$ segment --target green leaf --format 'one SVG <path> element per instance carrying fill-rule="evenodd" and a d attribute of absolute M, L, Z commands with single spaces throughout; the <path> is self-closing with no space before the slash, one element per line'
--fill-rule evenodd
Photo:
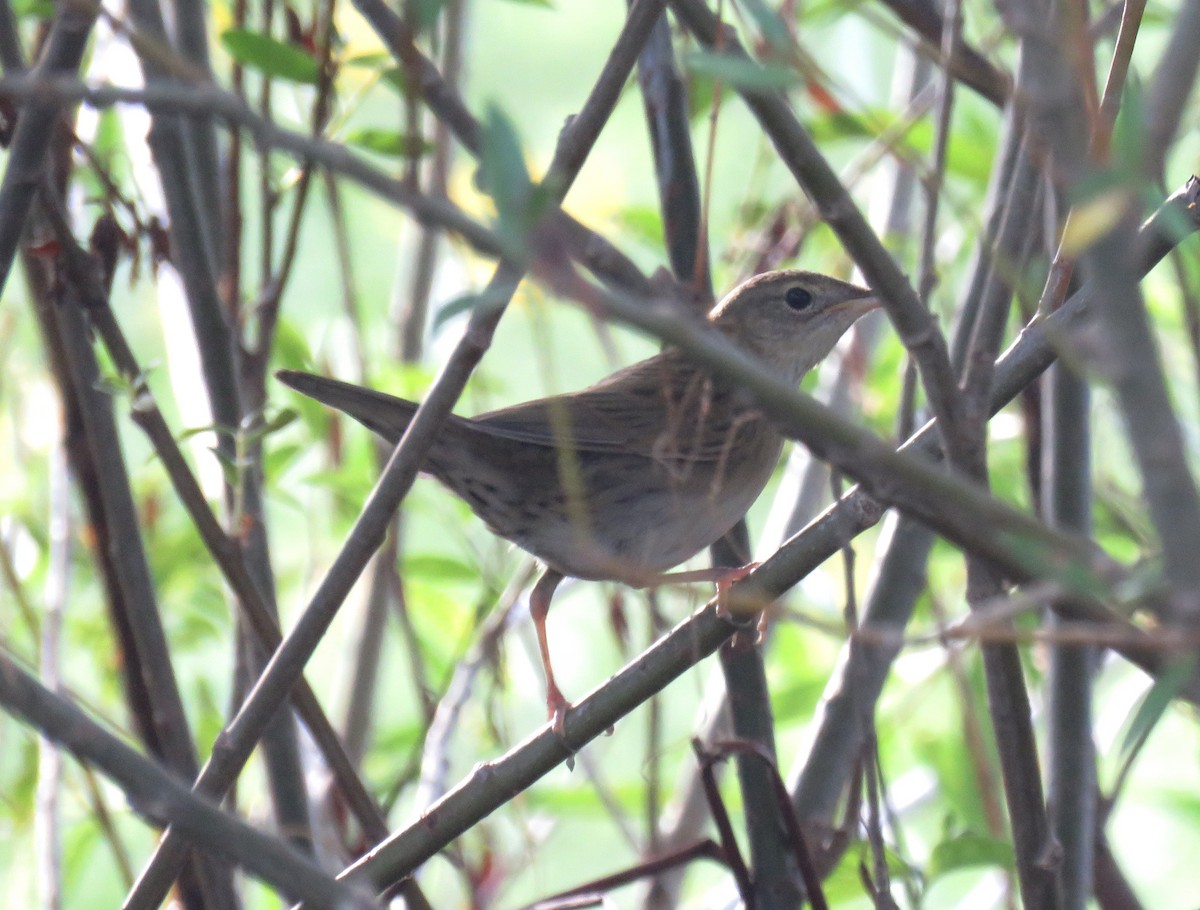
<path fill-rule="evenodd" d="M 264 34 L 243 29 L 230 29 L 221 34 L 221 42 L 231 56 L 240 63 L 257 70 L 267 76 L 304 84 L 315 84 L 319 76 L 319 68 L 316 60 L 304 51 Z"/>
<path fill-rule="evenodd" d="M 430 553 L 405 556 L 401 565 L 407 579 L 417 579 L 434 582 L 463 581 L 476 581 L 479 573 L 469 565 L 461 560 L 448 556 Z"/>
<path fill-rule="evenodd" d="M 49 0 L 15 0 L 12 4 L 12 11 L 16 17 L 21 18 L 31 17 L 46 20 L 53 19 L 55 12 L 54 3 Z"/>
<path fill-rule="evenodd" d="M 791 49 L 792 40 L 785 24 L 777 12 L 769 6 L 762 0 L 741 0 L 741 5 L 755 22 L 764 39 L 777 51 L 785 52 Z"/>
<path fill-rule="evenodd" d="M 696 51 L 683 55 L 683 67 L 695 75 L 717 80 L 737 89 L 768 91 L 786 88 L 798 84 L 801 80 L 799 74 L 790 68 L 779 64 L 760 64 L 748 59 L 705 51 Z"/>
<path fill-rule="evenodd" d="M 488 105 L 483 123 L 478 183 L 481 189 L 493 198 L 497 211 L 500 231 L 513 240 L 521 240 L 533 221 L 533 184 L 525 164 L 523 152 L 515 127 L 510 119 L 495 103 Z"/>
<path fill-rule="evenodd" d="M 208 424 L 204 425 L 186 428 L 177 434 L 177 441 L 184 442 L 198 435 L 210 432 L 220 434 L 235 435 L 235 431 L 232 429 L 219 424 Z"/>
<path fill-rule="evenodd" d="M 399 67 L 394 66 L 386 69 L 380 73 L 380 77 L 381 83 L 402 96 L 407 94 L 407 81 L 404 71 Z"/>
<path fill-rule="evenodd" d="M 276 444 L 268 447 L 263 456 L 263 469 L 266 476 L 273 480 L 281 476 L 285 471 L 305 454 L 308 446 L 294 443 L 285 444 Z"/>
<path fill-rule="evenodd" d="M 260 434 L 264 436 L 274 433 L 286 427 L 295 421 L 299 415 L 295 409 L 286 407 L 281 409 L 270 418 L 261 429 Z"/>
<path fill-rule="evenodd" d="M 415 25 L 418 32 L 426 31 L 434 26 L 447 0 L 408 0 L 407 7 L 414 20 Z"/>
<path fill-rule="evenodd" d="M 860 108 L 854 113 L 821 111 L 805 119 L 805 125 L 813 139 L 819 144 L 843 140 L 873 140 L 886 130 L 889 135 L 888 145 L 903 156 L 929 154 L 933 147 L 934 132 L 927 120 L 918 120 L 898 129 L 901 124 L 895 114 L 883 108 Z M 991 162 L 990 139 L 981 139 L 967 129 L 956 132 L 948 154 L 947 168 L 953 174 L 967 178 L 978 184 L 985 184 L 990 174 Z"/>
<path fill-rule="evenodd" d="M 822 112 L 806 120 L 805 125 L 813 139 L 818 143 L 844 139 L 875 139 L 875 131 L 868 127 L 864 117 L 844 112 Z M 888 116 L 883 114 L 881 121 Z"/>
<path fill-rule="evenodd" d="M 873 861 L 865 844 L 861 844 L 856 848 L 844 850 L 835 868 L 822 879 L 822 889 L 828 906 L 865 906 L 861 903 L 864 891 L 862 872 L 864 864 L 870 865 Z M 914 887 L 918 887 L 914 870 L 894 851 L 885 847 L 884 859 L 889 872 L 896 881 L 913 881 Z"/>
<path fill-rule="evenodd" d="M 1131 71 L 1121 95 L 1121 100 L 1110 143 L 1110 158 L 1113 168 L 1123 175 L 1129 183 L 1141 182 L 1144 166 L 1147 116 L 1143 86 L 1135 71 Z"/>
<path fill-rule="evenodd" d="M 567 784 L 557 786 L 549 785 L 536 788 L 537 792 L 529 791 L 529 804 L 531 808 L 556 813 L 572 813 L 585 817 L 602 818 L 608 810 L 587 789 Z M 638 783 L 630 782 L 624 784 L 610 785 L 607 795 L 618 806 L 623 806 L 631 813 L 636 812 L 640 799 L 644 798 L 644 790 Z"/>
<path fill-rule="evenodd" d="M 650 245 L 662 246 L 665 234 L 660 210 L 657 206 L 645 205 L 629 205 L 617 213 L 622 228 L 632 236 Z"/>
<path fill-rule="evenodd" d="M 375 70 L 383 70 L 388 68 L 393 64 L 391 55 L 383 51 L 357 54 L 344 59 L 341 64 L 346 67 L 354 67 Z"/>
<path fill-rule="evenodd" d="M 419 157 L 430 152 L 433 147 L 429 142 L 419 138 L 414 138 L 399 131 L 368 127 L 352 131 L 346 137 L 346 141 L 375 153 L 400 158 Z"/>
<path fill-rule="evenodd" d="M 478 309 L 494 309 L 504 305 L 508 299 L 507 295 L 492 288 L 486 288 L 482 291 L 467 293 L 453 299 L 442 306 L 435 312 L 432 324 L 432 329 L 435 333 L 451 318 L 461 313 L 468 312 Z"/>
<path fill-rule="evenodd" d="M 1015 856 L 1011 844 L 982 835 L 966 832 L 944 840 L 936 845 L 932 851 L 927 869 L 927 876 L 931 880 L 950 872 L 970 867 L 994 866 L 1007 870 L 1015 867 Z"/>
<path fill-rule="evenodd" d="M 1192 677 L 1196 668 L 1196 656 L 1190 655 L 1171 662 L 1143 697 L 1132 717 L 1121 743 L 1120 753 L 1122 764 L 1143 744 L 1181 689 Z"/>
<path fill-rule="evenodd" d="M 1008 549 L 1026 569 L 1030 576 L 1060 584 L 1069 592 L 1101 600 L 1109 596 L 1111 592 L 1108 582 L 1090 569 L 1088 565 L 1079 561 L 1065 563 L 1047 548 L 1043 540 L 1035 533 L 1021 529 L 1013 530 L 1001 529 L 996 532 L 1001 544 Z"/>
<path fill-rule="evenodd" d="M 280 318 L 273 346 L 273 354 L 278 366 L 300 370 L 311 369 L 313 362 L 313 356 L 304 332 L 295 322 L 287 318 Z"/>
<path fill-rule="evenodd" d="M 707 78 L 695 78 L 689 87 L 688 96 L 688 115 L 690 120 L 697 120 L 709 113 L 714 103 L 716 94 L 714 80 Z"/>

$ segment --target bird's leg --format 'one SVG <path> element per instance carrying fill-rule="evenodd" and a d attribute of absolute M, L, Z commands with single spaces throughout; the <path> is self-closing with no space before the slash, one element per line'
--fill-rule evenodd
<path fill-rule="evenodd" d="M 707 581 L 715 584 L 717 597 L 717 617 L 724 619 L 738 620 L 726 607 L 726 596 L 733 585 L 745 578 L 760 566 L 760 562 L 751 562 L 739 567 L 718 567 L 661 574 L 654 579 L 654 586 L 665 584 L 699 582 Z M 759 615 L 759 635 L 760 641 L 765 625 L 765 611 Z"/>
<path fill-rule="evenodd" d="M 731 588 L 754 571 L 761 564 L 755 561 L 742 566 L 738 567 L 728 567 L 716 570 L 721 573 L 714 581 L 716 587 L 717 609 L 718 618 L 732 620 L 736 622 L 748 618 L 744 616 L 738 617 L 727 608 L 727 596 Z M 757 642 L 761 642 L 764 628 L 763 623 L 765 615 L 765 609 L 759 615 L 758 623 Z M 740 631 L 738 635 L 743 636 Z"/>
<path fill-rule="evenodd" d="M 650 582 L 642 586 L 646 587 L 697 582 L 713 582 L 717 587 L 719 593 L 723 593 L 735 583 L 743 579 L 759 566 L 759 562 L 752 562 L 743 566 L 735 567 L 719 567 L 664 573 L 654 576 Z"/>
<path fill-rule="evenodd" d="M 734 584 L 744 579 L 760 566 L 760 562 L 751 562 L 742 566 L 736 567 L 725 567 L 714 569 L 716 576 L 713 580 L 716 587 L 718 598 L 722 598 Z"/>
<path fill-rule="evenodd" d="M 735 567 L 719 567 L 661 574 L 654 581 L 654 585 L 709 581 L 715 583 L 720 615 L 729 616 L 723 605 L 726 595 L 732 586 L 746 577 L 761 564 L 757 562 L 752 562 L 743 566 Z"/>
<path fill-rule="evenodd" d="M 561 735 L 564 730 L 566 712 L 571 706 L 558 687 L 554 677 L 550 658 L 546 628 L 546 621 L 553 593 L 564 576 L 549 566 L 534 587 L 530 595 L 530 613 L 535 626 L 541 657 L 546 678 L 548 714 L 556 733 Z"/>

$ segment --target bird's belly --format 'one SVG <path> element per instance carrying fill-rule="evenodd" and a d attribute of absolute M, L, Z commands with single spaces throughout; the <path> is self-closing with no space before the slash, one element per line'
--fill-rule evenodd
<path fill-rule="evenodd" d="M 588 523 L 559 518 L 513 537 L 515 543 L 567 575 L 590 580 L 618 580 L 637 586 L 645 585 L 649 579 L 685 561 L 722 536 L 738 519 L 721 513 L 705 514 L 702 508 L 683 510 L 676 503 L 644 509 L 638 517 L 631 517 L 619 526 L 608 526 L 600 534 Z"/>
<path fill-rule="evenodd" d="M 520 538 L 512 537 L 517 544 L 569 576 L 595 580 L 618 580 L 637 586 L 687 560 L 720 538 L 740 520 L 761 492 L 776 461 L 776 454 L 754 460 L 762 464 L 744 465 L 735 478 L 710 478 L 706 483 L 695 478 L 679 485 L 650 484 L 640 492 L 615 485 L 605 490 L 593 490 L 582 508 L 565 510 L 554 520 L 527 527 Z"/>
<path fill-rule="evenodd" d="M 745 513 L 763 489 L 778 458 L 782 440 L 772 432 L 755 436 L 749 444 L 732 445 L 725 460 L 678 460 L 671 464 L 645 456 L 581 452 L 572 472 L 563 472 L 554 451 L 517 447 L 505 461 L 477 459 L 454 468 L 454 449 L 444 449 L 432 464 L 433 472 L 472 507 L 491 529 L 564 574 L 589 580 L 615 580 L 639 586 L 690 558 L 725 534 Z"/>

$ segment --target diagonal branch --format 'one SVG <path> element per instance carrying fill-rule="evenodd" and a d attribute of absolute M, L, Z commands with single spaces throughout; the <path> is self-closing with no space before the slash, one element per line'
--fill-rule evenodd
<path fill-rule="evenodd" d="M 353 180 L 382 198 L 410 211 L 422 223 L 434 224 L 460 236 L 482 254 L 496 257 L 520 259 L 520 252 L 493 232 L 469 217 L 449 201 L 414 192 L 401 181 L 376 168 L 340 144 L 281 127 L 252 110 L 234 95 L 215 86 L 170 84 L 133 89 L 110 86 L 91 86 L 74 79 L 42 78 L 35 76 L 0 79 L 0 97 L 40 104 L 78 100 L 102 108 L 118 104 L 138 104 L 152 110 L 170 111 L 197 116 L 212 116 L 245 130 L 257 144 L 289 152 L 301 160 L 311 160 L 340 175 Z"/>
<path fill-rule="evenodd" d="M 376 903 L 351 884 L 334 882 L 315 862 L 276 838 L 265 835 L 189 791 L 184 783 L 88 718 L 76 705 L 48 690 L 4 654 L 0 652 L 0 702 L 11 713 L 71 751 L 80 760 L 99 769 L 120 786 L 132 808 L 154 824 L 170 823 L 184 831 L 189 839 L 235 861 L 288 895 L 312 899 L 320 907 L 378 908 Z"/>
<path fill-rule="evenodd" d="M 0 293 L 5 287 L 30 210 L 50 157 L 48 151 L 66 99 L 50 97 L 37 100 L 22 111 L 8 153 L 3 180 L 0 184 Z M 30 78 L 37 80 L 47 80 L 78 72 L 96 14 L 73 3 L 63 3 L 52 26 L 43 56 Z"/>

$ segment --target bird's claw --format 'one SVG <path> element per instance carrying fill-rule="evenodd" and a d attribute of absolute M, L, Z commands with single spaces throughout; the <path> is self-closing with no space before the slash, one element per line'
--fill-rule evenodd
<path fill-rule="evenodd" d="M 553 732 L 562 739 L 565 733 L 565 723 L 567 712 L 574 707 L 562 694 L 556 686 L 547 692 L 547 708 L 548 716 Z"/>
<path fill-rule="evenodd" d="M 565 724 L 567 712 L 574 707 L 555 686 L 552 691 L 548 692 L 547 700 L 548 718 L 554 735 L 566 746 L 565 737 Z M 574 758 L 574 752 L 568 747 L 568 754 L 566 764 L 568 771 L 573 771 L 575 763 Z"/>
<path fill-rule="evenodd" d="M 725 569 L 714 581 L 716 586 L 717 602 L 716 614 L 718 618 L 729 621 L 737 621 L 738 618 L 726 607 L 727 596 L 731 588 L 738 582 L 745 578 L 760 566 L 760 562 L 750 562 L 743 566 Z"/>

